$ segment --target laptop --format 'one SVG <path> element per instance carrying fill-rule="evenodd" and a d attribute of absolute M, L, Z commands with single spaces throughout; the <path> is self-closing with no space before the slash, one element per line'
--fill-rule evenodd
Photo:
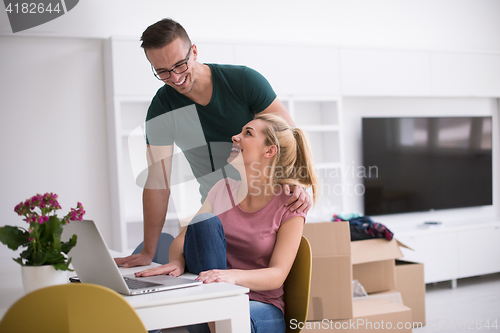
<path fill-rule="evenodd" d="M 77 234 L 77 243 L 67 255 L 73 258 L 71 262 L 81 282 L 102 285 L 124 295 L 137 295 L 168 290 L 196 286 L 203 282 L 185 278 L 163 275 L 148 277 L 137 277 L 133 274 L 122 276 L 119 269 L 109 251 L 103 238 L 93 220 L 83 220 L 81 221 L 72 221 L 64 226 L 61 239 L 67 241 L 73 234 Z"/>

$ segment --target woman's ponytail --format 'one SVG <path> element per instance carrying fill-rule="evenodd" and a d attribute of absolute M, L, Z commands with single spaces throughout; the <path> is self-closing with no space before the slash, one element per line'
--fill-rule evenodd
<path fill-rule="evenodd" d="M 312 187 L 313 197 L 313 202 L 316 203 L 319 195 L 319 181 L 314 166 L 313 158 L 309 143 L 306 134 L 301 129 L 290 127 L 283 118 L 272 114 L 259 114 L 254 119 L 260 119 L 266 122 L 268 126 L 264 131 L 266 138 L 266 145 L 276 145 L 278 149 L 278 153 L 272 163 L 270 176 L 272 184 L 285 184 L 301 186 L 305 188 Z"/>

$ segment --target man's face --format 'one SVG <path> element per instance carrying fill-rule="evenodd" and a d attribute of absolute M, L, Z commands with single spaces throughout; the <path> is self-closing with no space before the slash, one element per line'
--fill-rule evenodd
<path fill-rule="evenodd" d="M 170 71 L 170 77 L 162 81 L 173 88 L 178 92 L 182 94 L 187 94 L 192 90 L 195 77 L 194 64 L 197 57 L 197 51 L 195 46 L 191 46 L 191 53 L 190 50 L 190 46 L 185 43 L 179 38 L 177 38 L 169 44 L 159 49 L 146 49 L 146 56 L 156 72 L 157 74 L 170 70 L 179 65 L 185 63 L 189 53 L 189 59 L 187 63 L 188 69 L 180 74 Z"/>

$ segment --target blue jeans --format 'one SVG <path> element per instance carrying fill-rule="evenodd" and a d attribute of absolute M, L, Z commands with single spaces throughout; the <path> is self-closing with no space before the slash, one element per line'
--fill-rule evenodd
<path fill-rule="evenodd" d="M 227 269 L 226 252 L 226 242 L 222 223 L 216 215 L 209 213 L 204 213 L 194 217 L 187 228 L 184 243 L 184 255 L 186 262 L 186 271 L 194 274 L 198 274 L 203 271 L 214 269 Z M 282 311 L 273 305 L 255 301 L 250 301 L 251 333 L 285 333 L 286 328 L 284 317 Z M 210 332 L 207 324 L 199 324 L 185 327 L 191 333 L 208 333 Z"/>

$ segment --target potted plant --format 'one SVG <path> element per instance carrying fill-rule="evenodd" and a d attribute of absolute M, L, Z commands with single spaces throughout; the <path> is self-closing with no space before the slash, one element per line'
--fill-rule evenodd
<path fill-rule="evenodd" d="M 69 267 L 71 260 L 66 254 L 76 245 L 78 236 L 74 235 L 66 242 L 61 241 L 63 226 L 73 220 L 81 220 L 85 212 L 82 205 L 79 201 L 76 208 L 72 208 L 70 212 L 61 219 L 57 217 L 56 213 L 61 207 L 57 200 L 58 196 L 53 193 L 46 193 L 42 195 L 38 194 L 17 205 L 13 210 L 20 216 L 24 216 L 24 220 L 30 225 L 28 229 L 15 226 L 6 226 L 0 227 L 0 241 L 11 249 L 16 250 L 20 247 L 27 248 L 20 253 L 19 257 L 13 260 L 21 265 L 24 290 L 28 293 L 33 290 L 50 285 L 63 283 L 67 282 L 67 271 L 72 271 Z"/>

